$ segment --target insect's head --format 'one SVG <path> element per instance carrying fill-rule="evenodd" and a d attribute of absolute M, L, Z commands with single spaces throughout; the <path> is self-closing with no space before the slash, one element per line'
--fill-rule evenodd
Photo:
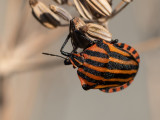
<path fill-rule="evenodd" d="M 66 65 L 70 65 L 71 63 L 70 58 L 69 60 L 68 58 L 64 60 L 64 64 Z"/>
<path fill-rule="evenodd" d="M 75 69 L 77 66 L 74 61 L 74 58 L 71 56 L 70 56 L 64 60 L 64 65 L 68 65 L 72 64 Z"/>
<path fill-rule="evenodd" d="M 82 56 L 79 54 L 74 53 L 72 54 L 66 59 L 65 59 L 64 63 L 65 65 L 69 65 L 72 64 L 74 68 L 82 66 L 84 61 Z"/>

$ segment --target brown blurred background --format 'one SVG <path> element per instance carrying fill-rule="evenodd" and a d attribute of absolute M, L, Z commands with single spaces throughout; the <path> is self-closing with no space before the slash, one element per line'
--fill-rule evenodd
<path fill-rule="evenodd" d="M 159 75 L 160 61 L 160 13 L 159 15 L 160 7 L 160 0 L 135 0 L 126 8 L 123 11 L 110 21 L 109 26 L 110 30 L 113 35 L 113 38 L 117 38 L 122 42 L 124 42 L 136 48 L 140 54 L 141 60 L 139 72 L 131 86 L 120 92 L 110 94 L 106 94 L 97 90 L 84 91 L 81 87 L 76 71 L 72 66 L 64 66 L 63 61 L 59 58 L 44 56 L 40 53 L 45 52 L 60 54 L 59 50 L 68 32 L 68 27 L 51 30 L 48 29 L 39 24 L 33 17 L 31 13 L 31 9 L 28 3 L 28 0 L 0 0 L 0 51 L 0 80 L 1 97 L 5 100 L 1 101 L 0 114 L 1 120 L 97 120 L 101 119 L 110 120 L 160 120 L 160 79 Z M 50 0 L 41 0 L 47 5 L 53 2 Z M 68 51 L 69 49 L 71 46 L 68 46 Z"/>

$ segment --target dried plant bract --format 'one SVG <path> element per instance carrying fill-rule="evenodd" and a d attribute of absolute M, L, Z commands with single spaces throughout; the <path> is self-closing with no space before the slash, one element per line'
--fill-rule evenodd
<path fill-rule="evenodd" d="M 100 39 L 101 40 L 111 41 L 112 37 L 112 34 L 105 28 L 101 25 L 96 24 L 92 23 L 89 23 L 85 25 L 80 28 L 81 32 L 82 31 L 92 40 Z"/>
<path fill-rule="evenodd" d="M 36 0 L 35 1 L 34 3 L 34 0 L 30 0 L 30 4 L 32 8 L 32 12 L 36 19 L 43 25 L 48 28 L 51 28 L 52 29 L 60 25 L 60 20 L 59 16 L 54 13 L 45 5 L 41 2 Z"/>
<path fill-rule="evenodd" d="M 67 21 L 69 21 L 73 18 L 72 17 L 69 12 L 62 8 L 54 5 L 50 5 L 50 8 L 55 14 L 60 15 L 58 16 Z"/>
<path fill-rule="evenodd" d="M 57 1 L 57 3 L 62 5 L 63 4 L 67 4 L 68 2 L 68 0 L 54 0 L 56 3 Z"/>
<path fill-rule="evenodd" d="M 107 0 L 74 0 L 75 5 L 80 14 L 83 18 L 91 20 L 94 19 L 98 19 L 104 17 L 110 16 L 112 11 L 112 9 L 110 5 Z"/>

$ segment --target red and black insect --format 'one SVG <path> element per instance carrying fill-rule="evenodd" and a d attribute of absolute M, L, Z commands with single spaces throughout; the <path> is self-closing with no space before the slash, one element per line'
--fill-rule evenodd
<path fill-rule="evenodd" d="M 139 65 L 140 59 L 138 54 L 136 50 L 132 47 L 124 43 L 118 43 L 118 40 L 113 40 L 109 42 L 102 40 L 95 40 L 93 44 L 89 47 L 85 49 L 84 50 L 84 51 L 80 53 L 72 52 L 73 53 L 64 52 L 63 49 L 67 42 L 69 38 L 67 38 L 62 46 L 61 51 L 62 55 L 67 56 L 67 57 L 64 62 L 66 66 L 67 65 L 72 64 L 74 68 L 78 67 L 77 73 L 79 78 L 81 82 L 81 84 L 84 90 L 94 89 L 98 89 L 104 92 L 110 93 L 113 92 L 119 91 L 125 88 L 130 85 L 134 78 L 137 73 Z M 56 55 L 48 54 L 49 55 L 55 56 Z"/>
<path fill-rule="evenodd" d="M 107 41 L 103 40 L 90 40 L 82 31 L 78 30 L 79 26 L 83 23 L 78 21 L 78 24 L 76 19 L 74 19 L 70 21 L 70 32 L 68 36 L 62 46 L 60 50 L 61 54 L 67 57 L 67 58 L 60 56 L 46 53 L 42 53 L 48 55 L 61 57 L 65 59 L 64 64 L 68 65 L 72 64 L 74 68 L 78 67 L 77 73 L 79 78 L 81 82 L 81 84 L 84 90 L 95 89 L 99 89 L 104 92 L 110 92 L 108 93 L 119 91 L 125 88 L 129 85 L 130 85 L 138 71 L 140 59 L 138 54 L 136 50 L 132 47 L 124 43 L 118 43 L 118 40 Z M 73 48 L 72 52 L 70 53 L 63 51 L 64 48 L 71 37 Z M 85 49 L 81 52 L 77 54 L 77 48 L 81 48 Z"/>

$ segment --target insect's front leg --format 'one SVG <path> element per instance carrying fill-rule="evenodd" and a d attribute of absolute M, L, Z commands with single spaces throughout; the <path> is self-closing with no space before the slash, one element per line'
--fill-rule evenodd
<path fill-rule="evenodd" d="M 70 34 L 69 34 L 63 44 L 60 50 L 61 54 L 65 56 L 70 56 L 70 53 L 63 51 L 63 50 L 69 39 L 70 38 Z"/>

